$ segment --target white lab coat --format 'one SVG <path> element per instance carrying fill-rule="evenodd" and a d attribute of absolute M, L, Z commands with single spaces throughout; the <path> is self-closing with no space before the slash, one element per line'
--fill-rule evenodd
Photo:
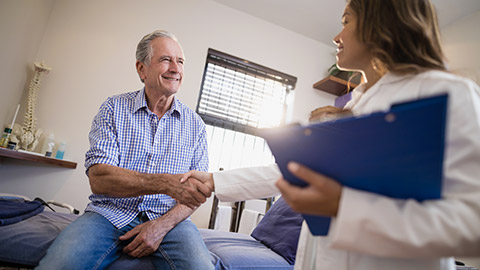
<path fill-rule="evenodd" d="M 356 115 L 389 109 L 391 104 L 447 92 L 449 96 L 444 166 L 443 199 L 426 201 L 420 203 L 414 200 L 399 200 L 349 188 L 343 187 L 338 216 L 332 220 L 329 236 L 321 237 L 312 236 L 304 222 L 299 242 L 295 269 L 323 269 L 334 270 L 353 269 L 357 270 L 434 269 L 455 269 L 452 256 L 480 256 L 480 88 L 473 82 L 445 72 L 430 71 L 415 75 L 398 76 L 388 73 L 365 93 L 363 84 L 354 89 L 352 100 L 345 106 Z M 274 183 L 281 175 L 275 164 L 267 167 L 246 168 L 214 173 L 216 195 L 220 200 L 229 201 L 263 197 L 278 193 Z"/>

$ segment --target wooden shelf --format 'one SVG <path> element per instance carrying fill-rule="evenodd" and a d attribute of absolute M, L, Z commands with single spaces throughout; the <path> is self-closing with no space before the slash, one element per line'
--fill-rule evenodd
<path fill-rule="evenodd" d="M 4 148 L 0 148 L 0 157 L 2 158 L 6 158 L 19 160 L 30 161 L 34 162 L 41 163 L 68 168 L 75 169 L 77 166 L 77 164 L 78 163 L 49 157 L 41 156 L 39 156 L 32 154 L 24 152 L 21 152 Z"/>
<path fill-rule="evenodd" d="M 327 92 L 335 95 L 340 96 L 347 93 L 347 81 L 331 75 L 327 77 L 318 82 L 313 85 L 313 88 Z M 350 82 L 350 86 L 352 90 L 354 88 L 358 85 L 357 84 Z"/>

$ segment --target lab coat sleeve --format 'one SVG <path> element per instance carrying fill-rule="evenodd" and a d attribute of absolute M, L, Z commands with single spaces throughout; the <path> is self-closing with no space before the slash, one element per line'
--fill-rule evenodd
<path fill-rule="evenodd" d="M 345 187 L 343 189 L 338 214 L 335 220 L 335 225 L 330 232 L 332 237 L 331 248 L 340 249 L 378 256 L 412 258 L 420 257 L 475 256 L 480 255 L 480 92 L 478 86 L 468 87 L 451 87 L 449 102 L 444 164 L 443 189 L 442 199 L 419 202 L 412 200 L 399 200 Z"/>
<path fill-rule="evenodd" d="M 279 191 L 275 184 L 278 179 L 282 177 L 280 170 L 276 164 L 267 166 L 243 168 L 225 171 L 214 172 L 213 175 L 215 186 L 215 194 L 220 201 L 238 201 L 243 200 L 263 198 L 278 195 Z"/>

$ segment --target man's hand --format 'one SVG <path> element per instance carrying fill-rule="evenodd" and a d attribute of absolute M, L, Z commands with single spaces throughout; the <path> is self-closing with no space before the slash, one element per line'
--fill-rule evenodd
<path fill-rule="evenodd" d="M 310 185 L 302 188 L 291 184 L 282 178 L 277 181 L 276 185 L 280 190 L 285 201 L 296 211 L 305 214 L 329 216 L 336 216 L 337 214 L 340 202 L 342 190 L 342 186 L 335 180 L 313 171 L 306 167 L 293 162 L 288 163 L 288 169 L 297 177 L 303 180 Z"/>
<path fill-rule="evenodd" d="M 166 234 L 181 222 L 183 221 L 194 212 L 196 208 L 190 208 L 181 204 L 177 204 L 162 216 L 154 220 L 148 221 L 135 227 L 123 235 L 119 237 L 119 240 L 124 241 L 136 236 L 122 251 L 133 257 L 137 257 L 138 258 L 150 255 L 157 250 L 159 246 L 162 242 Z"/>
<path fill-rule="evenodd" d="M 172 195 L 169 195 L 174 198 L 180 203 L 185 205 L 191 208 L 197 207 L 206 201 L 206 198 L 210 197 L 213 190 L 213 186 L 202 181 L 194 178 L 190 178 L 189 181 L 178 181 L 184 178 L 188 179 L 190 172 L 187 173 L 182 175 L 174 175 L 175 179 L 170 187 Z"/>
<path fill-rule="evenodd" d="M 309 121 L 314 122 L 318 121 L 320 122 L 332 120 L 337 118 L 344 117 L 352 115 L 351 111 L 332 106 L 325 106 L 316 109 L 310 113 Z"/>
<path fill-rule="evenodd" d="M 162 217 L 146 222 L 142 224 L 138 225 L 131 230 L 118 238 L 123 241 L 136 236 L 122 251 L 133 257 L 139 258 L 150 255 L 157 250 L 163 239 L 166 234 L 171 230 L 170 226 L 166 226 L 162 221 Z"/>
<path fill-rule="evenodd" d="M 196 181 L 199 181 L 209 188 L 212 191 L 216 190 L 215 189 L 213 174 L 211 173 L 204 172 L 192 170 L 186 173 L 182 176 L 181 180 L 182 184 L 188 180 L 189 182 L 196 183 Z"/>

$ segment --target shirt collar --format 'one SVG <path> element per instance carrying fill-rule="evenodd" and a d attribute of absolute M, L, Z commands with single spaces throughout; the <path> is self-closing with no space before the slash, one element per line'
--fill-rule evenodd
<path fill-rule="evenodd" d="M 148 111 L 148 107 L 145 94 L 145 88 L 142 88 L 138 93 L 136 97 L 135 96 L 134 108 L 133 108 L 135 113 L 136 112 L 141 109 L 145 107 Z M 181 102 L 179 102 L 175 96 L 174 96 L 171 108 L 165 113 L 168 115 L 176 116 L 176 115 L 180 116 L 182 113 L 182 106 Z"/>
<path fill-rule="evenodd" d="M 142 88 L 137 94 L 135 98 L 134 106 L 133 111 L 134 112 L 136 112 L 142 108 L 148 108 L 145 95 L 145 88 Z"/>
<path fill-rule="evenodd" d="M 362 102 L 369 101 L 370 97 L 380 90 L 383 86 L 388 84 L 403 80 L 409 77 L 410 75 L 401 75 L 390 72 L 388 72 L 383 76 L 373 85 L 366 91 L 365 83 L 362 83 L 355 88 L 352 93 L 352 97 L 350 101 L 344 106 L 344 109 L 353 109 L 354 106 L 362 100 Z"/>
<path fill-rule="evenodd" d="M 182 113 L 182 108 L 181 104 L 176 97 L 177 96 L 174 96 L 171 108 L 167 111 L 166 115 L 167 114 L 174 116 L 180 116 Z"/>

